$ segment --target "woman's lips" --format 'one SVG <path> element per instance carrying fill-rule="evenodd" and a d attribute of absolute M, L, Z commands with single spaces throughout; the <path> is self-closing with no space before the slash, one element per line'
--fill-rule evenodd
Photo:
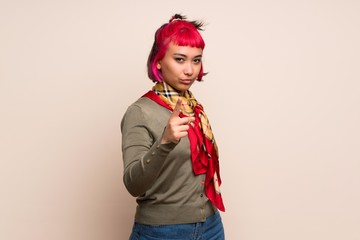
<path fill-rule="evenodd" d="M 184 84 L 188 85 L 192 83 L 192 79 L 181 79 L 180 82 Z"/>

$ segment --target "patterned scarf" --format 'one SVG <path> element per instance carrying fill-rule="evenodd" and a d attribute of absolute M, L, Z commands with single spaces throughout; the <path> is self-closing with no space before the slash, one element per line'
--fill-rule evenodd
<path fill-rule="evenodd" d="M 164 82 L 155 84 L 152 90 L 145 94 L 143 97 L 147 97 L 164 107 L 172 111 L 176 104 L 178 98 L 182 98 L 182 104 L 180 117 L 191 116 L 195 116 L 195 121 L 190 126 L 188 133 L 188 137 L 190 142 L 192 166 L 193 166 L 193 171 L 195 175 L 206 174 L 205 183 L 205 192 L 210 201 L 221 211 L 225 211 L 225 209 L 221 195 L 220 189 L 221 181 L 219 170 L 218 149 L 210 124 L 201 104 L 199 104 L 191 92 L 187 90 L 182 96 L 170 86 Z"/>

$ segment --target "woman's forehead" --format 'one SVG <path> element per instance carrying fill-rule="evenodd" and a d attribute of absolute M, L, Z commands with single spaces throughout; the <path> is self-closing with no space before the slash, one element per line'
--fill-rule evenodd
<path fill-rule="evenodd" d="M 168 47 L 167 52 L 168 53 L 172 55 L 174 54 L 178 54 L 188 56 L 195 56 L 202 55 L 203 50 L 200 48 L 193 47 L 189 46 L 181 46 L 171 43 L 170 43 Z"/>

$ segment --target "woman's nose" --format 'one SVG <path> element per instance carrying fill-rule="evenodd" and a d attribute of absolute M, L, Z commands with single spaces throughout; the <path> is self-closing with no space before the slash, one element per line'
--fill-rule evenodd
<path fill-rule="evenodd" d="M 184 74 L 188 76 L 191 76 L 193 73 L 193 67 L 191 63 L 187 64 L 186 63 L 184 70 Z"/>

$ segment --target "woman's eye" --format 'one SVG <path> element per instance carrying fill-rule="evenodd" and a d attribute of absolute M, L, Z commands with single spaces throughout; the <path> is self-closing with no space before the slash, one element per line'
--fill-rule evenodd
<path fill-rule="evenodd" d="M 201 61 L 201 59 L 196 59 L 195 58 L 194 63 L 200 63 Z"/>
<path fill-rule="evenodd" d="M 175 61 L 179 62 L 183 62 L 185 60 L 182 58 L 175 58 Z"/>

